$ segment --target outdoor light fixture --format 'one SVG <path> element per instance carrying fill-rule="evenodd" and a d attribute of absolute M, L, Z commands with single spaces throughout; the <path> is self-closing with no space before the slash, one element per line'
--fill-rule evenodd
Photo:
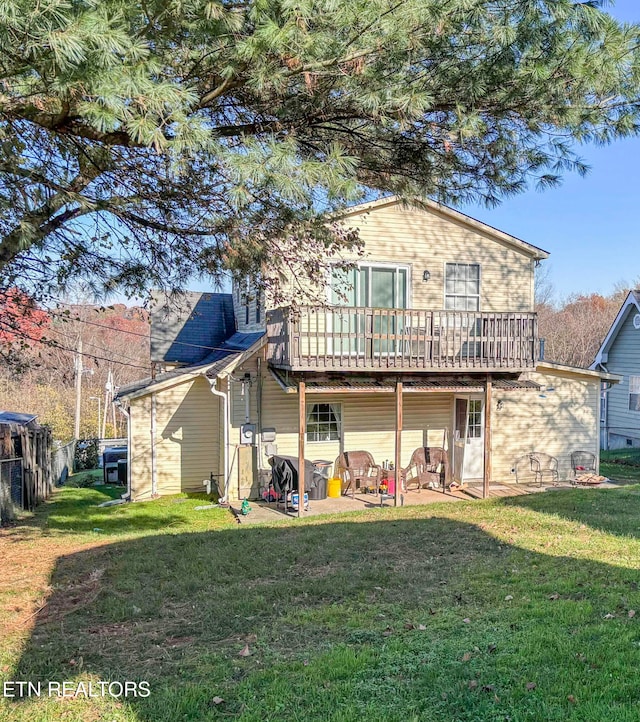
<path fill-rule="evenodd" d="M 504 406 L 504 402 L 503 400 L 499 400 L 497 404 L 497 409 L 498 411 L 502 410 L 503 406 Z"/>
<path fill-rule="evenodd" d="M 430 278 L 430 274 L 431 275 L 429 270 L 424 270 L 423 273 L 422 278 L 424 282 L 428 282 Z"/>

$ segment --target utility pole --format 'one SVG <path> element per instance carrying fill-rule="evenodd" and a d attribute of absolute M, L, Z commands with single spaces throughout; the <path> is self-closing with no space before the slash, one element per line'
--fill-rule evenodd
<path fill-rule="evenodd" d="M 81 387 L 83 371 L 82 340 L 80 336 L 78 338 L 76 355 L 75 360 L 75 371 L 76 375 L 75 382 L 75 390 L 76 396 L 75 415 L 74 438 L 78 441 L 80 434 L 80 424 L 81 402 Z"/>
<path fill-rule="evenodd" d="M 112 371 L 110 366 L 108 370 L 108 377 L 105 386 L 104 408 L 103 412 L 102 425 L 102 438 L 106 438 L 106 424 L 109 407 L 109 402 L 112 389 Z"/>

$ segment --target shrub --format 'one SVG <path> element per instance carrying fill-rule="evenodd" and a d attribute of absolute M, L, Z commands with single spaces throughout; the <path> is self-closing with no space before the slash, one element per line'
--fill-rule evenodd
<path fill-rule="evenodd" d="M 98 439 L 84 439 L 77 442 L 75 455 L 74 466 L 76 471 L 98 468 L 99 462 L 98 458 L 99 452 L 99 444 Z"/>

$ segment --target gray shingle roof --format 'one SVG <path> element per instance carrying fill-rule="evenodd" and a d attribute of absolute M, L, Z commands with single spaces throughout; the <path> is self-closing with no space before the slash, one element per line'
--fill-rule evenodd
<path fill-rule="evenodd" d="M 223 344 L 221 348 L 213 352 L 199 363 L 179 368 L 157 375 L 155 379 L 149 377 L 122 387 L 118 391 L 115 398 L 117 399 L 134 394 L 145 389 L 149 389 L 166 381 L 206 369 L 206 377 L 213 378 L 230 363 L 257 342 L 265 334 L 260 333 L 236 333 Z"/>
<path fill-rule="evenodd" d="M 156 291 L 152 296 L 151 313 L 151 360 L 156 362 L 179 363 L 189 365 L 200 363 L 224 344 L 235 332 L 232 294 L 189 292 L 178 296 L 168 297 Z"/>

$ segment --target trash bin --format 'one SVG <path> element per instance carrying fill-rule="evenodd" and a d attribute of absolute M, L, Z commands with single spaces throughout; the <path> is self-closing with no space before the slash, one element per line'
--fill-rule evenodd
<path fill-rule="evenodd" d="M 104 482 L 105 484 L 118 483 L 118 460 L 127 458 L 127 447 L 108 447 L 103 453 L 103 470 Z"/>
<path fill-rule="evenodd" d="M 309 489 L 309 498 L 313 500 L 322 500 L 327 498 L 327 491 L 328 481 L 331 469 L 332 462 L 327 460 L 316 460 L 311 462 L 314 466 L 314 476 L 315 486 Z"/>
<path fill-rule="evenodd" d="M 118 459 L 117 473 L 118 483 L 122 485 L 127 485 L 127 459 Z"/>

